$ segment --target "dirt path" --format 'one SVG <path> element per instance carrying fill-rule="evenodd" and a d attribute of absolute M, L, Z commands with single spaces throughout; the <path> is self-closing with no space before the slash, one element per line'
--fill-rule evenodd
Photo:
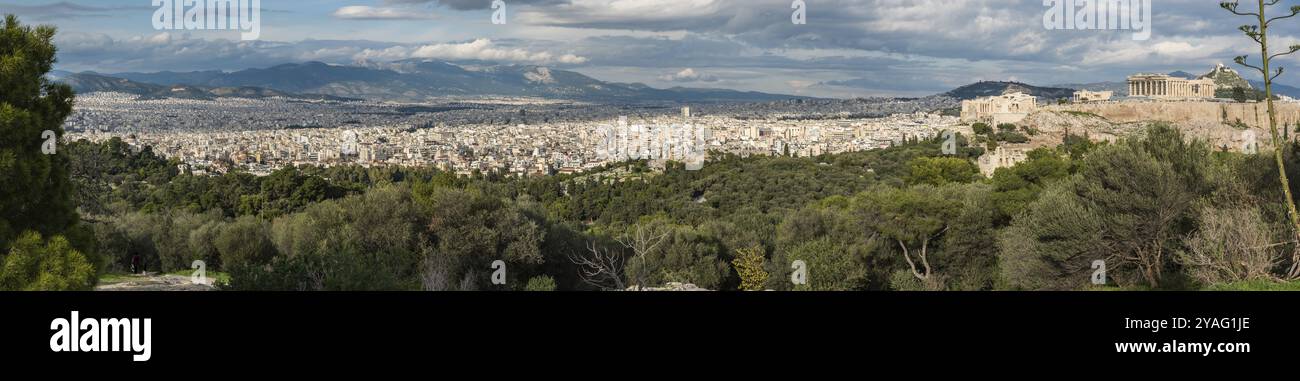
<path fill-rule="evenodd" d="M 142 275 L 131 275 L 121 278 L 109 283 L 102 283 L 95 288 L 96 291 L 215 291 L 215 287 L 209 284 L 199 284 L 192 282 L 191 278 L 186 276 L 148 273 Z"/>

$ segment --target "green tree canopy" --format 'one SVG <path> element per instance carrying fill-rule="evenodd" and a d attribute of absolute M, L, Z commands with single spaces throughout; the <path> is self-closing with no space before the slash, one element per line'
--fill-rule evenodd
<path fill-rule="evenodd" d="M 951 157 L 923 157 L 912 160 L 909 166 L 910 170 L 906 178 L 909 185 L 926 184 L 936 186 L 940 186 L 950 183 L 968 183 L 981 178 L 978 167 L 966 159 Z"/>
<path fill-rule="evenodd" d="M 33 230 L 48 236 L 62 233 L 79 220 L 70 199 L 71 189 L 66 155 L 60 152 L 50 156 L 42 152 L 43 132 L 52 131 L 58 139 L 63 135 L 62 124 L 72 110 L 74 94 L 69 86 L 52 82 L 45 77 L 54 65 L 56 49 L 51 42 L 56 30 L 50 26 L 30 27 L 21 25 L 16 16 L 7 15 L 0 31 L 0 135 L 0 197 L 0 247 L 6 247 L 8 241 L 22 231 Z"/>

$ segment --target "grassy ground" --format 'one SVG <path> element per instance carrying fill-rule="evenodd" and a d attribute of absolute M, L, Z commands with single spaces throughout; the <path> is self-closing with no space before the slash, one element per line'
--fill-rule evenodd
<path fill-rule="evenodd" d="M 215 285 L 225 285 L 230 283 L 230 276 L 228 273 L 213 271 L 206 271 L 205 276 L 208 278 L 213 280 Z M 193 274 L 195 270 L 181 270 L 167 273 L 167 275 L 175 275 L 189 277 Z"/>
<path fill-rule="evenodd" d="M 1206 286 L 1190 283 L 1184 283 L 1174 287 L 1167 288 L 1164 290 L 1205 291 L 1300 291 L 1300 281 L 1290 281 L 1254 280 L 1229 283 L 1217 284 Z M 1124 287 L 1108 286 L 1095 286 L 1086 290 L 1091 291 L 1158 291 L 1146 286 L 1128 286 Z"/>
<path fill-rule="evenodd" d="M 121 283 L 129 280 L 131 276 L 129 274 L 117 273 L 106 273 L 100 277 L 98 283 L 102 285 L 103 284 Z"/>
<path fill-rule="evenodd" d="M 1282 282 L 1261 280 L 1255 281 L 1247 281 L 1215 285 L 1205 288 L 1205 290 L 1214 291 L 1300 291 L 1300 281 Z"/>
<path fill-rule="evenodd" d="M 124 273 L 106 273 L 99 278 L 98 284 L 101 285 L 120 283 L 132 280 L 135 276 Z M 205 276 L 213 280 L 215 285 L 222 285 L 229 284 L 230 280 L 230 276 L 228 273 L 212 271 L 207 271 Z M 164 274 L 188 277 L 192 275 L 194 270 L 180 270 Z"/>

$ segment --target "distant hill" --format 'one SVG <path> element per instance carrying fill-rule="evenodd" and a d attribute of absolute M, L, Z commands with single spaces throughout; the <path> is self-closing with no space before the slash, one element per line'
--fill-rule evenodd
<path fill-rule="evenodd" d="M 1295 98 L 1300 99 L 1300 88 L 1277 83 L 1273 83 L 1272 88 L 1275 95 L 1283 95 Z M 1264 86 L 1263 81 L 1250 80 L 1249 82 L 1254 88 L 1263 90 Z"/>
<path fill-rule="evenodd" d="M 1075 84 L 1064 84 L 1052 85 L 1052 87 L 1065 88 L 1069 88 L 1078 90 L 1097 91 L 1112 91 L 1115 96 L 1127 96 L 1128 94 L 1127 82 L 1095 82 L 1097 83 Z"/>
<path fill-rule="evenodd" d="M 119 92 L 140 95 L 152 94 L 164 91 L 166 87 L 157 85 L 137 82 L 126 79 L 107 76 L 91 72 L 72 74 L 64 74 L 53 79 L 69 85 L 72 89 L 78 93 L 103 92 Z"/>
<path fill-rule="evenodd" d="M 163 72 L 149 73 L 119 73 L 111 74 L 111 76 L 129 79 L 133 81 L 159 85 L 188 84 L 204 83 L 224 75 L 224 72 L 218 71 L 175 72 L 168 71 Z"/>
<path fill-rule="evenodd" d="M 983 81 L 957 88 L 942 95 L 962 100 L 967 100 L 982 97 L 1001 95 L 1018 92 L 1029 94 L 1046 101 L 1051 101 L 1063 98 L 1070 98 L 1075 90 L 1070 88 L 1040 87 L 1018 82 L 1003 82 Z"/>
<path fill-rule="evenodd" d="M 117 92 L 138 95 L 142 99 L 165 99 L 169 98 L 209 100 L 221 97 L 242 98 L 258 98 L 279 97 L 295 99 L 336 100 L 356 100 L 354 99 L 325 95 L 289 93 L 258 87 L 209 87 L 179 84 L 169 85 L 142 82 L 89 72 L 79 73 L 56 72 L 50 78 L 67 84 L 79 93 L 104 92 Z"/>
<path fill-rule="evenodd" d="M 1219 64 L 1208 73 L 1198 78 L 1204 78 L 1213 79 L 1217 88 L 1221 90 L 1227 89 L 1228 90 L 1239 87 L 1245 89 L 1250 89 L 1254 88 L 1251 83 L 1244 79 L 1238 72 L 1233 69 L 1229 68 L 1222 64 Z"/>
<path fill-rule="evenodd" d="M 718 89 L 681 88 L 657 89 L 645 85 L 604 82 L 576 72 L 531 65 L 499 65 L 481 62 L 461 63 L 417 59 L 380 63 L 368 63 L 355 66 L 335 65 L 318 62 L 294 63 L 227 73 L 217 71 L 141 73 L 123 73 L 113 75 L 139 82 L 166 86 L 187 85 L 215 88 L 228 87 L 259 87 L 289 93 L 325 94 L 334 96 L 375 100 L 410 101 L 426 101 L 458 97 L 518 96 L 589 101 L 605 103 L 658 101 L 679 102 L 747 102 L 813 98 L 807 97 Z"/>

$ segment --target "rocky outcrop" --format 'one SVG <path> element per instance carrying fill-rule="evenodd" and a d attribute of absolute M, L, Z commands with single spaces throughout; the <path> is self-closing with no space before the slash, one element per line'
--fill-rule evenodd
<path fill-rule="evenodd" d="M 1062 111 L 1095 114 L 1115 123 L 1126 123 L 1156 121 L 1164 121 L 1174 123 L 1217 123 L 1233 125 L 1242 125 L 1254 128 L 1268 128 L 1267 104 L 1251 102 L 1247 103 L 1198 101 L 1185 101 L 1183 102 L 1122 102 L 1091 104 L 1054 105 L 1042 107 L 1048 111 Z M 1300 103 L 1290 102 L 1275 102 L 1279 126 L 1300 124 Z"/>
<path fill-rule="evenodd" d="M 1166 122 L 1182 131 L 1187 137 L 1206 141 L 1215 147 L 1239 152 L 1253 132 L 1259 148 L 1269 147 L 1268 130 L 1261 125 L 1267 124 L 1267 115 L 1258 116 L 1264 120 L 1259 127 L 1244 123 L 1238 124 L 1234 118 L 1231 122 L 1224 122 L 1222 116 L 1225 109 L 1229 115 L 1249 115 L 1241 112 L 1253 111 L 1249 104 L 1224 104 L 1208 102 L 1152 102 L 1144 104 L 1134 103 L 1088 105 L 1051 106 L 1032 114 L 1019 124 L 1038 131 L 1029 144 L 1018 146 L 1022 148 L 1034 148 L 1059 145 L 1066 133 L 1087 137 L 1094 141 L 1114 141 L 1119 138 L 1142 133 L 1147 125 L 1153 122 Z M 1219 117 L 1211 117 L 1217 110 Z M 1221 105 L 1232 105 L 1222 110 Z"/>
<path fill-rule="evenodd" d="M 217 289 L 212 283 L 212 279 L 208 279 L 208 283 L 196 283 L 189 276 L 171 275 L 145 274 L 143 275 L 128 275 L 119 281 L 101 284 L 95 287 L 95 291 L 213 291 Z"/>
<path fill-rule="evenodd" d="M 1232 89 L 1236 88 L 1249 89 L 1253 88 L 1250 83 L 1245 80 L 1238 72 L 1220 63 L 1208 73 L 1199 77 L 1203 79 L 1210 79 L 1214 80 L 1215 84 L 1218 89 Z"/>
<path fill-rule="evenodd" d="M 628 288 L 627 291 L 705 291 L 712 291 L 707 289 L 701 288 L 693 284 L 676 282 L 670 282 L 661 287 L 647 287 L 633 286 Z"/>

